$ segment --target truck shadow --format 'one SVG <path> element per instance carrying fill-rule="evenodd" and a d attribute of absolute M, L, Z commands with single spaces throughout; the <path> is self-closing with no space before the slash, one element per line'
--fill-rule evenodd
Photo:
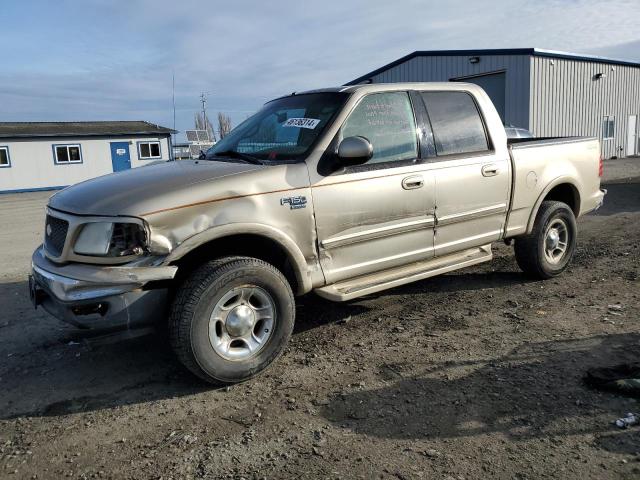
<path fill-rule="evenodd" d="M 309 294 L 299 299 L 296 311 L 296 322 L 294 334 L 303 332 L 329 324 L 343 321 L 348 318 L 368 311 L 376 307 L 369 302 L 379 299 L 394 296 L 403 297 L 409 295 L 435 295 L 469 291 L 496 289 L 518 285 L 540 282 L 529 278 L 519 271 L 478 271 L 478 269 L 487 269 L 486 265 L 480 265 L 464 271 L 451 273 L 419 281 L 380 292 L 368 295 L 343 303 L 328 301 L 313 294 Z"/>
<path fill-rule="evenodd" d="M 630 404 L 624 398 L 586 388 L 581 379 L 587 368 L 628 361 L 637 361 L 640 353 L 639 334 L 597 336 L 576 340 L 564 340 L 525 344 L 500 358 L 491 360 L 474 360 L 425 365 L 422 372 L 415 376 L 415 365 L 406 374 L 402 365 L 379 365 L 380 380 L 387 384 L 381 387 L 337 393 L 330 398 L 322 413 L 325 418 L 343 428 L 362 434 L 395 439 L 420 439 L 469 437 L 498 432 L 514 440 L 586 433 L 612 432 L 611 420 L 620 416 Z M 598 438 L 602 448 L 613 450 L 610 437 Z"/>

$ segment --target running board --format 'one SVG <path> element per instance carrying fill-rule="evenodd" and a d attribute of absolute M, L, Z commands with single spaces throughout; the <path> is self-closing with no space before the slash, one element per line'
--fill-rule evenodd
<path fill-rule="evenodd" d="M 426 260 L 342 281 L 314 290 L 319 296 L 334 301 L 347 301 L 362 296 L 445 273 L 462 268 L 491 260 L 492 258 L 491 244 L 469 249 L 442 257 Z"/>

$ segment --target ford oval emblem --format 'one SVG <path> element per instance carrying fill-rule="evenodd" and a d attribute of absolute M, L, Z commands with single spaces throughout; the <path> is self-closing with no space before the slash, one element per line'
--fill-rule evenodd
<path fill-rule="evenodd" d="M 47 224 L 46 228 L 46 232 L 47 236 L 51 236 L 52 230 L 52 228 L 50 224 Z"/>

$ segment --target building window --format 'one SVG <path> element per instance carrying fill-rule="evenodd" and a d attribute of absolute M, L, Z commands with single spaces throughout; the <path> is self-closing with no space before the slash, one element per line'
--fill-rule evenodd
<path fill-rule="evenodd" d="M 0 146 L 0 168 L 6 168 L 11 166 L 9 152 L 9 150 L 7 146 Z"/>
<path fill-rule="evenodd" d="M 54 159 L 56 164 L 61 164 L 82 163 L 82 157 L 81 148 L 79 144 L 74 144 L 70 145 L 53 145 L 54 155 Z"/>
<path fill-rule="evenodd" d="M 138 153 L 139 159 L 157 159 L 161 158 L 161 150 L 159 141 L 154 141 L 150 142 L 138 142 Z"/>
<path fill-rule="evenodd" d="M 603 139 L 613 139 L 615 135 L 615 116 L 603 116 Z"/>

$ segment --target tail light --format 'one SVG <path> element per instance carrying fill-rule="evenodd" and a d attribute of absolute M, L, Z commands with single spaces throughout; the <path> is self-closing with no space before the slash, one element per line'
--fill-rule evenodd
<path fill-rule="evenodd" d="M 602 155 L 601 157 L 600 155 L 599 162 L 598 176 L 601 177 L 603 176 L 603 170 L 604 168 Z"/>

